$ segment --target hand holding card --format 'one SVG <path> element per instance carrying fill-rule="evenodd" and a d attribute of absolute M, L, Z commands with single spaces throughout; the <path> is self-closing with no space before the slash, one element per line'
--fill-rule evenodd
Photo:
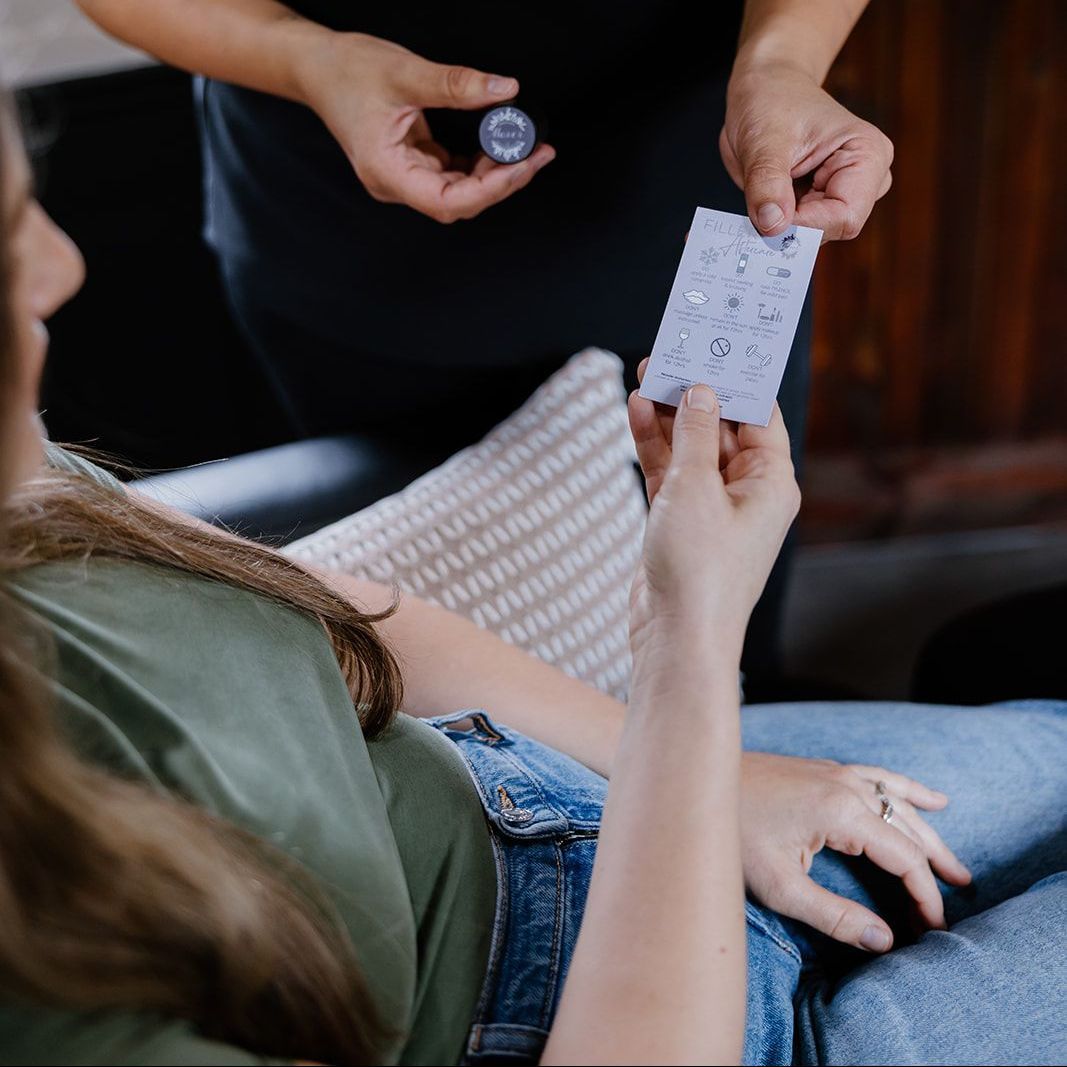
<path fill-rule="evenodd" d="M 703 208 L 697 208 L 639 395 L 675 407 L 688 387 L 699 382 L 711 385 L 718 394 L 724 419 L 767 426 L 800 316 L 822 235 L 820 230 L 795 226 L 773 237 L 761 237 L 747 217 Z"/>

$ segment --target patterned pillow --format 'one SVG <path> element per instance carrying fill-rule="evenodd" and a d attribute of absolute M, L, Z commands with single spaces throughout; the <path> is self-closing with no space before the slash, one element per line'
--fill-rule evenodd
<path fill-rule="evenodd" d="M 625 700 L 629 683 L 628 594 L 641 546 L 647 512 L 627 426 L 622 362 L 609 352 L 590 349 L 576 355 L 532 395 L 524 405 L 477 444 L 466 448 L 398 493 L 290 545 L 286 551 L 304 561 L 399 587 L 450 609 L 605 692 Z"/>

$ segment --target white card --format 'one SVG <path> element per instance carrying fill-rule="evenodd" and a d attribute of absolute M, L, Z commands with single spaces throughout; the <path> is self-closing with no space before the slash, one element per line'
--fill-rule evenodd
<path fill-rule="evenodd" d="M 793 226 L 775 237 L 763 238 L 746 216 L 697 207 L 640 392 L 643 397 L 676 406 L 687 388 L 699 381 L 715 388 L 724 418 L 767 426 L 788 358 L 822 236 L 822 230 Z"/>

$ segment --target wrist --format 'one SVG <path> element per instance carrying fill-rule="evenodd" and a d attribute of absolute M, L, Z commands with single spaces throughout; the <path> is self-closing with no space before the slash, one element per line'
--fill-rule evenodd
<path fill-rule="evenodd" d="M 672 617 L 653 621 L 632 637 L 633 662 L 631 704 L 639 697 L 653 703 L 663 700 L 700 704 L 705 701 L 736 703 L 739 692 L 739 669 L 744 630 L 731 624 L 718 624 L 706 617 L 699 620 Z"/>
<path fill-rule="evenodd" d="M 752 84 L 770 78 L 780 78 L 784 75 L 800 76 L 818 86 L 824 81 L 835 54 L 824 46 L 824 39 L 807 24 L 783 17 L 771 20 L 766 20 L 758 29 L 742 35 L 731 72 L 730 84 Z"/>
<path fill-rule="evenodd" d="M 339 62 L 345 62 L 340 54 L 344 49 L 346 39 L 364 35 L 340 33 L 306 19 L 298 19 L 289 29 L 284 46 L 289 80 L 293 90 L 291 98 L 317 111 L 325 91 L 337 81 L 334 71 Z"/>
<path fill-rule="evenodd" d="M 728 102 L 740 95 L 758 91 L 768 86 L 801 80 L 816 88 L 820 88 L 823 79 L 812 64 L 807 64 L 792 57 L 779 55 L 772 52 L 753 51 L 747 54 L 738 53 L 727 86 L 727 98 Z"/>

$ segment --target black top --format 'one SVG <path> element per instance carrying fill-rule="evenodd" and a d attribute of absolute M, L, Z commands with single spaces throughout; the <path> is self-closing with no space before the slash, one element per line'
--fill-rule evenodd
<path fill-rule="evenodd" d="M 291 6 L 329 26 L 382 36 L 435 61 L 460 63 L 521 79 L 521 101 L 542 117 L 559 155 L 526 189 L 475 219 L 446 227 L 404 207 L 378 204 L 363 190 L 344 155 L 314 114 L 296 104 L 211 82 L 205 89 L 204 110 L 208 164 L 209 238 L 221 254 L 239 303 L 282 309 L 328 346 L 349 346 L 354 357 L 400 364 L 465 366 L 537 363 L 595 343 L 630 355 L 651 345 L 694 207 L 702 205 L 744 211 L 742 199 L 723 170 L 718 151 L 725 83 L 736 44 L 741 3 L 699 4 L 677 2 L 534 4 L 504 0 L 460 4 L 394 2 L 374 5 L 322 0 L 295 0 Z M 438 140 L 455 149 L 477 133 L 477 116 L 431 111 L 428 118 Z"/>

